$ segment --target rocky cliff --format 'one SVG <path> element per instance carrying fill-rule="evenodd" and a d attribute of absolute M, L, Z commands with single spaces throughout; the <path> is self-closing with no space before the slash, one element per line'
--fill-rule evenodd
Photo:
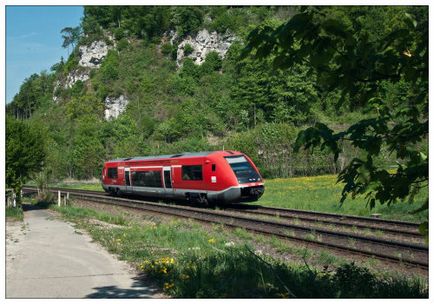
<path fill-rule="evenodd" d="M 231 45 L 237 38 L 229 33 L 221 34 L 214 32 L 210 33 L 207 29 L 203 29 L 194 36 L 188 36 L 180 41 L 177 33 L 173 31 L 169 33 L 170 43 L 177 45 L 177 56 L 176 61 L 178 67 L 182 65 L 182 61 L 185 57 L 189 57 L 197 64 L 202 64 L 205 60 L 207 54 L 213 51 L 218 53 L 221 58 L 224 58 Z M 106 57 L 109 50 L 116 46 L 116 42 L 109 34 L 108 38 L 113 42 L 110 46 L 104 40 L 94 41 L 88 45 L 83 45 L 78 48 L 78 55 L 79 59 L 77 68 L 67 74 L 65 78 L 56 82 L 54 93 L 61 87 L 64 89 L 69 89 L 78 81 L 87 82 L 90 78 L 90 73 L 92 69 L 98 69 Z M 117 118 L 120 114 L 124 112 L 129 101 L 125 93 L 118 96 L 107 96 L 104 101 L 105 108 L 104 115 L 106 120 Z M 191 51 L 188 55 L 185 51 L 188 45 Z M 56 94 L 53 94 L 53 101 L 58 101 Z"/>
<path fill-rule="evenodd" d="M 114 119 L 124 112 L 129 101 L 124 95 L 120 95 L 119 97 L 106 97 L 104 102 L 105 108 L 104 114 L 106 120 Z"/>
<path fill-rule="evenodd" d="M 103 60 L 107 56 L 108 51 L 111 47 L 107 45 L 104 41 L 94 41 L 88 46 L 79 46 L 79 54 L 80 58 L 79 62 L 79 66 L 83 67 L 92 68 L 98 68 Z"/>
<path fill-rule="evenodd" d="M 61 85 L 64 89 L 69 89 L 78 81 L 87 82 L 90 78 L 90 71 L 93 69 L 98 69 L 105 58 L 108 52 L 114 46 L 108 45 L 105 41 L 99 40 L 101 41 L 95 41 L 88 45 L 80 46 L 78 50 L 79 52 L 79 56 L 78 67 L 66 75 L 66 78 L 61 81 L 57 81 L 54 90 L 55 93 Z M 126 108 L 129 101 L 125 95 L 121 95 L 117 97 L 107 96 L 104 102 L 105 108 L 104 115 L 106 120 L 117 118 Z M 58 102 L 58 97 L 53 93 L 53 100 Z"/>
<path fill-rule="evenodd" d="M 177 49 L 177 56 L 176 61 L 178 66 L 182 65 L 182 59 L 188 57 L 192 59 L 195 63 L 200 65 L 205 61 L 206 55 L 210 52 L 214 51 L 218 53 L 223 59 L 231 45 L 237 38 L 229 33 L 223 34 L 219 34 L 215 31 L 210 33 L 207 29 L 202 29 L 204 30 L 199 31 L 195 37 L 188 36 L 179 43 Z M 170 41 L 173 45 L 177 39 L 177 34 L 172 32 Z M 194 50 L 186 56 L 185 51 L 187 44 Z"/>

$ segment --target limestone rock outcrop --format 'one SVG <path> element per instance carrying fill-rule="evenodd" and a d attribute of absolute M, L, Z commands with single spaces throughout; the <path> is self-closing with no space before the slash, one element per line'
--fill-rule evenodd
<path fill-rule="evenodd" d="M 124 112 L 129 101 L 126 96 L 122 95 L 121 95 L 117 97 L 109 97 L 109 96 L 104 100 L 105 108 L 105 119 L 108 120 L 115 118 L 117 118 L 120 114 Z"/>
<path fill-rule="evenodd" d="M 79 49 L 80 60 L 79 61 L 79 65 L 83 67 L 94 68 L 98 68 L 103 60 L 106 56 L 110 48 L 105 42 L 101 40 L 102 41 L 93 41 L 90 45 L 86 46 L 80 46 Z"/>
<path fill-rule="evenodd" d="M 89 72 L 85 70 L 74 70 L 68 74 L 66 80 L 64 84 L 64 88 L 71 88 L 77 81 L 81 81 L 83 82 L 87 81 L 90 77 Z"/>
<path fill-rule="evenodd" d="M 53 94 L 53 101 L 57 102 L 58 98 L 55 94 L 58 88 L 62 86 L 64 89 L 68 89 L 72 87 L 77 81 L 85 82 L 90 79 L 90 69 L 98 69 L 106 56 L 108 52 L 112 47 L 106 44 L 102 39 L 98 41 L 93 41 L 90 45 L 80 46 L 79 49 L 79 58 L 78 67 L 69 73 L 62 81 L 58 81 L 55 86 Z M 113 39 L 110 35 L 109 38 Z"/>
<path fill-rule="evenodd" d="M 222 35 L 214 31 L 210 33 L 208 30 L 204 29 L 199 31 L 195 37 L 188 36 L 184 39 L 178 44 L 177 53 L 177 64 L 178 66 L 182 65 L 182 60 L 186 57 L 192 58 L 195 63 L 200 65 L 205 61 L 206 55 L 210 52 L 214 51 L 218 53 L 221 58 L 223 58 L 231 45 L 236 39 L 236 37 L 228 33 Z M 190 45 L 193 50 L 191 54 L 185 55 L 185 51 L 186 45 Z M 177 37 L 176 33 L 170 32 L 171 37 L 170 42 L 173 44 Z"/>

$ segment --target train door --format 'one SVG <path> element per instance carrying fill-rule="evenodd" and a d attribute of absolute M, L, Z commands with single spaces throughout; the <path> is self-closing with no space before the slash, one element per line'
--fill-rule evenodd
<path fill-rule="evenodd" d="M 130 177 L 130 168 L 125 168 L 124 171 L 125 187 L 126 185 L 125 191 L 129 193 L 133 192 L 132 191 L 132 189 Z"/>
<path fill-rule="evenodd" d="M 171 196 L 174 192 L 172 185 L 172 178 L 171 167 L 169 166 L 165 167 L 163 167 L 163 171 L 164 185 L 166 193 L 167 194 Z"/>

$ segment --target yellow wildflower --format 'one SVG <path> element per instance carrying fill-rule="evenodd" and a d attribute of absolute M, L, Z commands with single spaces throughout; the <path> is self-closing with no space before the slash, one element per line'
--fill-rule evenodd
<path fill-rule="evenodd" d="M 208 240 L 208 243 L 212 244 L 216 243 L 216 240 L 213 238 L 212 238 Z"/>
<path fill-rule="evenodd" d="M 164 289 L 170 289 L 174 287 L 174 283 L 166 283 L 168 282 L 164 283 Z"/>

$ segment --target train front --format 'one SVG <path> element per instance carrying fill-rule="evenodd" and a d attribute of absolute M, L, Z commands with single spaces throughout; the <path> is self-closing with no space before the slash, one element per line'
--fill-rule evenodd
<path fill-rule="evenodd" d="M 264 183 L 262 178 L 260 175 L 258 170 L 252 161 L 245 155 L 237 155 L 235 156 L 226 156 L 224 157 L 232 169 L 237 179 L 241 191 L 241 195 L 239 199 L 240 202 L 249 202 L 256 201 L 263 195 L 264 191 Z"/>

